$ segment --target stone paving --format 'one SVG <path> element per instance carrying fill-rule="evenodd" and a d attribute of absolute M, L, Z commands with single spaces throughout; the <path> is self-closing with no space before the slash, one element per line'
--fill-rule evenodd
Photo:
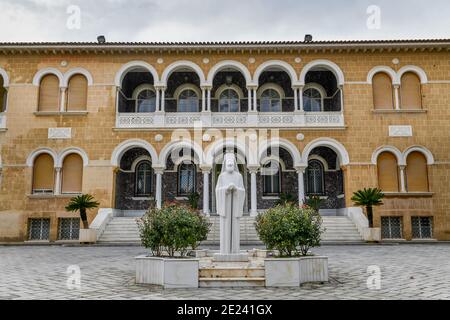
<path fill-rule="evenodd" d="M 298 288 L 212 289 L 208 288 L 194 289 L 178 289 L 164 290 L 158 287 L 146 286 L 139 286 L 134 283 L 134 257 L 147 252 L 143 247 L 115 247 L 13 246 L 0 246 L 0 299 L 202 299 L 239 300 L 254 299 L 258 300 L 273 299 L 450 299 L 450 244 L 409 244 L 408 245 L 354 246 L 326 246 L 314 249 L 315 254 L 328 255 L 331 281 L 327 284 L 309 284 Z M 367 271 L 368 266 L 377 266 L 381 273 L 381 288 L 377 291 L 372 282 L 372 289 L 368 289 L 367 280 L 370 275 Z M 81 283 L 79 288 L 71 281 L 67 272 L 68 266 L 79 266 L 81 273 Z"/>

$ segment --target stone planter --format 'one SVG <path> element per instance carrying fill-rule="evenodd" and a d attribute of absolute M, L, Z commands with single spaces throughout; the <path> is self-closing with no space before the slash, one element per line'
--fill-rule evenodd
<path fill-rule="evenodd" d="M 381 240 L 381 228 L 365 228 L 364 231 L 363 237 L 365 241 L 370 242 L 380 242 Z"/>
<path fill-rule="evenodd" d="M 320 256 L 309 256 L 311 257 L 287 258 L 278 258 L 266 259 L 264 260 L 265 268 L 266 287 L 297 287 L 304 283 L 315 282 L 329 282 L 328 269 L 328 258 Z"/>
<path fill-rule="evenodd" d="M 97 239 L 97 233 L 95 229 L 80 229 L 79 234 L 79 242 L 82 243 L 95 243 Z"/>
<path fill-rule="evenodd" d="M 329 282 L 328 269 L 328 257 L 318 256 L 311 256 L 309 257 L 300 257 L 299 262 L 300 284 L 314 282 Z"/>
<path fill-rule="evenodd" d="M 135 258 L 136 262 L 136 284 L 146 284 L 159 285 L 165 288 L 198 288 L 199 284 L 199 260 L 186 258 L 187 259 L 166 258 L 143 256 L 139 256 Z"/>
<path fill-rule="evenodd" d="M 265 274 L 266 287 L 296 287 L 300 286 L 299 259 L 300 258 L 273 258 L 264 260 Z"/>

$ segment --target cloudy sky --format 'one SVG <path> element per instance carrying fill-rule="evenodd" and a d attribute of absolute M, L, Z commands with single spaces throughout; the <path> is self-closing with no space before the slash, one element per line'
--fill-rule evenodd
<path fill-rule="evenodd" d="M 294 0 L 94 0 L 0 0 L 0 42 L 19 41 L 95 41 L 98 34 L 104 34 L 108 41 L 209 41 L 252 40 L 302 40 L 306 33 L 314 34 L 314 40 L 433 38 L 450 38 L 450 0 L 444 0 Z"/>

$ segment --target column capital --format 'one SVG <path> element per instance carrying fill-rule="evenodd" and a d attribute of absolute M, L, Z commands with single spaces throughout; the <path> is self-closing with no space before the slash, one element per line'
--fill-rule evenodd
<path fill-rule="evenodd" d="M 212 169 L 212 167 L 208 165 L 200 165 L 200 169 L 202 172 L 203 173 L 209 173 L 207 174 L 211 173 Z"/>
<path fill-rule="evenodd" d="M 154 88 L 157 90 L 166 90 L 167 88 L 167 86 L 165 85 L 160 84 L 158 85 L 154 85 Z"/>
<path fill-rule="evenodd" d="M 406 165 L 402 164 L 400 164 L 398 165 L 400 170 L 405 170 L 406 169 Z"/>
<path fill-rule="evenodd" d="M 260 166 L 258 165 L 248 165 L 247 167 L 248 171 L 252 174 L 254 174 L 258 173 L 258 172 L 260 168 Z"/>
<path fill-rule="evenodd" d="M 302 173 L 304 174 L 306 170 L 307 167 L 305 166 L 295 166 L 295 169 L 297 173 Z"/>
<path fill-rule="evenodd" d="M 293 90 L 298 89 L 303 89 L 305 85 L 303 84 L 296 84 L 292 86 L 292 88 Z"/>
<path fill-rule="evenodd" d="M 62 167 L 55 167 L 54 170 L 55 168 L 56 172 L 60 172 L 62 169 Z"/>
<path fill-rule="evenodd" d="M 203 84 L 199 86 L 201 87 L 200 88 L 203 90 L 212 90 L 213 86 L 208 84 Z"/>
<path fill-rule="evenodd" d="M 152 167 L 156 175 L 157 174 L 161 174 L 161 175 L 163 174 L 165 170 L 165 166 L 155 166 L 153 167 Z"/>

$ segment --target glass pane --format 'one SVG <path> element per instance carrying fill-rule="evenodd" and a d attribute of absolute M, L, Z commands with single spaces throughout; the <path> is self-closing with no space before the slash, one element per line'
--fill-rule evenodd
<path fill-rule="evenodd" d="M 270 112 L 271 105 L 271 101 L 270 100 L 266 98 L 262 98 L 260 104 L 260 111 L 263 112 Z"/>

